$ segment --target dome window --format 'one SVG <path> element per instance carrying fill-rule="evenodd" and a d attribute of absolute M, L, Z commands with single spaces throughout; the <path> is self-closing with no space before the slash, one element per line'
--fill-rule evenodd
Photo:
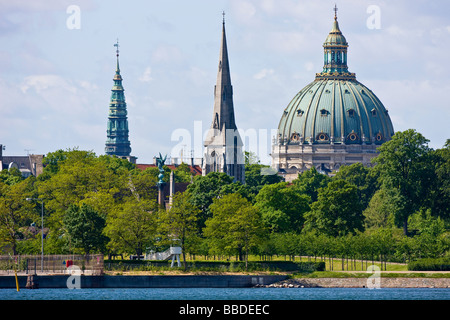
<path fill-rule="evenodd" d="M 319 141 L 327 141 L 329 140 L 329 136 L 325 133 L 322 132 L 318 134 L 317 139 Z"/>
<path fill-rule="evenodd" d="M 350 94 L 349 90 L 347 89 L 345 89 L 344 93 L 346 94 Z"/>
<path fill-rule="evenodd" d="M 356 113 L 354 109 L 350 109 L 346 112 L 348 112 L 349 117 L 353 117 L 357 114 Z"/>
<path fill-rule="evenodd" d="M 375 116 L 373 117 L 377 116 L 377 111 L 374 107 L 371 111 L 372 116 Z"/>
<path fill-rule="evenodd" d="M 330 90 L 327 89 L 326 88 L 325 93 L 330 93 Z"/>
<path fill-rule="evenodd" d="M 383 140 L 383 136 L 379 131 L 375 137 L 376 141 L 380 142 L 381 141 Z"/>
<path fill-rule="evenodd" d="M 321 109 L 320 111 L 320 115 L 324 117 L 328 116 L 329 113 L 330 112 L 325 109 Z"/>
<path fill-rule="evenodd" d="M 304 113 L 304 111 L 300 109 L 298 109 L 297 112 L 297 116 L 301 117 Z"/>
<path fill-rule="evenodd" d="M 347 138 L 349 141 L 354 142 L 358 140 L 358 136 L 355 132 L 351 131 L 353 132 L 349 134 Z"/>
<path fill-rule="evenodd" d="M 300 141 L 300 135 L 297 133 L 293 133 L 291 137 L 291 141 L 293 142 L 297 142 Z"/>

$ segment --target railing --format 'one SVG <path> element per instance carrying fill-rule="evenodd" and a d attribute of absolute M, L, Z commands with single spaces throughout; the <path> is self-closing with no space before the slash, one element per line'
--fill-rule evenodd
<path fill-rule="evenodd" d="M 145 255 L 144 260 L 166 260 L 170 259 L 173 255 L 181 254 L 181 247 L 171 247 L 165 251 L 161 252 L 159 252 L 149 253 Z"/>
<path fill-rule="evenodd" d="M 104 258 L 102 254 L 96 254 L 94 255 L 44 255 L 42 260 L 41 255 L 17 255 L 15 256 L 7 255 L 0 256 L 0 274 L 6 275 L 10 274 L 14 274 L 14 269 L 19 274 L 68 274 L 70 267 L 79 269 L 83 275 L 99 275 L 103 274 L 104 268 Z"/>

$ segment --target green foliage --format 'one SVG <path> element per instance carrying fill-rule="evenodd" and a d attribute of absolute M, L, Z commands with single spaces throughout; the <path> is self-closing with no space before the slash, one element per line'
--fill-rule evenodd
<path fill-rule="evenodd" d="M 317 201 L 318 197 L 318 190 L 327 186 L 332 179 L 326 175 L 322 174 L 317 171 L 315 167 L 312 168 L 298 175 L 298 178 L 293 181 L 293 184 L 301 190 L 311 198 L 311 202 Z"/>
<path fill-rule="evenodd" d="M 224 188 L 233 183 L 233 178 L 225 173 L 211 172 L 205 176 L 196 176 L 192 184 L 188 185 L 187 192 L 189 193 L 192 204 L 201 210 L 201 215 L 198 222 L 200 228 L 203 228 L 206 220 L 213 216 L 210 210 L 210 206 L 216 198 L 227 193 L 224 192 Z"/>
<path fill-rule="evenodd" d="M 19 169 L 13 167 L 7 170 L 4 170 L 0 171 L 0 182 L 2 182 L 8 185 L 13 185 L 22 181 L 23 179 L 22 174 Z"/>
<path fill-rule="evenodd" d="M 397 226 L 402 226 L 406 235 L 408 232 L 407 224 L 409 215 L 417 211 L 425 204 L 424 200 L 432 184 L 435 172 L 427 139 L 412 129 L 404 131 L 395 133 L 391 140 L 383 144 L 379 148 L 380 154 L 373 160 L 376 164 L 376 168 L 379 172 L 382 183 L 385 188 L 389 190 L 395 190 L 395 196 L 392 197 L 392 202 L 395 206 L 394 215 Z"/>
<path fill-rule="evenodd" d="M 161 235 L 162 243 L 168 244 L 172 244 L 173 239 L 177 239 L 182 249 L 184 267 L 186 268 L 186 253 L 194 252 L 200 241 L 200 231 L 197 222 L 200 212 L 200 210 L 191 203 L 189 193 L 176 193 L 173 197 L 171 206 L 169 210 L 161 210 L 158 225 L 159 232 Z"/>
<path fill-rule="evenodd" d="M 356 186 L 342 179 L 332 180 L 325 188 L 319 188 L 318 200 L 311 205 L 311 211 L 305 215 L 305 231 L 314 230 L 332 236 L 344 235 L 355 232 L 362 229 L 363 218 Z"/>
<path fill-rule="evenodd" d="M 297 187 L 288 185 L 285 181 L 279 183 L 267 185 L 262 188 L 256 197 L 256 201 L 255 205 L 261 212 L 263 221 L 268 227 L 271 232 L 287 232 L 291 231 L 300 232 L 304 221 L 304 214 L 310 209 L 309 205 L 310 199 L 308 195 L 301 193 Z"/>
<path fill-rule="evenodd" d="M 258 194 L 259 191 L 266 185 L 278 183 L 282 181 L 282 177 L 276 174 L 276 171 L 272 170 L 269 166 L 258 164 L 249 164 L 245 166 L 245 179 L 246 185 L 254 194 Z"/>
<path fill-rule="evenodd" d="M 363 209 L 367 207 L 371 199 L 375 192 L 378 188 L 378 171 L 372 170 L 361 163 L 356 163 L 351 165 L 345 166 L 341 166 L 334 179 L 341 179 L 346 181 L 356 186 L 360 202 Z"/>
<path fill-rule="evenodd" d="M 243 260 L 243 255 L 247 256 L 252 247 L 255 247 L 262 236 L 264 231 L 262 227 L 260 216 L 258 210 L 252 206 L 250 202 L 236 193 L 225 195 L 220 198 L 214 199 L 211 209 L 213 216 L 205 222 L 206 226 L 203 231 L 204 236 L 209 240 L 210 249 L 211 253 L 222 253 L 230 255 L 238 254 L 241 260 Z"/>
<path fill-rule="evenodd" d="M 445 257 L 447 258 L 440 258 L 434 259 L 430 258 L 422 259 L 408 263 L 408 270 L 411 271 L 450 271 L 450 257 Z"/>
<path fill-rule="evenodd" d="M 146 248 L 152 245 L 157 233 L 157 229 L 158 207 L 156 201 L 140 199 L 131 199 L 116 207 L 114 211 L 110 212 L 106 220 L 107 224 L 105 228 L 105 233 L 110 239 L 107 248 L 113 252 L 118 253 L 122 253 L 135 254 L 139 256 L 143 254 Z"/>
<path fill-rule="evenodd" d="M 188 165 L 182 164 L 175 169 L 175 182 L 191 183 L 187 192 L 174 196 L 171 212 L 160 212 L 156 205 L 158 168 L 138 170 L 135 165 L 123 159 L 107 156 L 96 156 L 93 152 L 75 149 L 59 150 L 48 154 L 44 159 L 44 173 L 37 178 L 31 177 L 24 179 L 18 170 L 3 170 L 0 174 L 0 247 L 3 253 L 40 253 L 40 203 L 25 201 L 27 197 L 44 199 L 44 253 L 65 254 L 74 251 L 86 251 L 80 243 L 72 241 L 63 219 L 69 210 L 79 212 L 84 205 L 105 221 L 103 232 L 109 239 L 106 248 L 95 247 L 105 253 L 142 254 L 148 247 L 165 246 L 176 236 L 183 244 L 183 251 L 192 255 L 237 255 L 242 259 L 253 253 L 270 260 L 276 254 L 293 260 L 298 256 L 338 258 L 344 260 L 355 259 L 405 262 L 448 255 L 450 246 L 450 139 L 442 149 L 433 150 L 428 148 L 426 139 L 414 130 L 396 133 L 392 140 L 383 144 L 372 168 L 357 164 L 341 167 L 335 176 L 329 177 L 312 168 L 301 174 L 291 183 L 286 183 L 277 175 L 266 174 L 270 168 L 261 164 L 253 154 L 246 155 L 246 184 L 233 182 L 233 178 L 224 173 L 214 173 L 193 178 Z M 170 168 L 165 166 L 165 180 L 169 179 Z M 97 236 L 103 235 L 99 227 Z M 75 220 L 67 225 L 76 225 Z"/>
<path fill-rule="evenodd" d="M 394 209 L 388 193 L 389 191 L 384 188 L 380 188 L 382 189 L 377 190 L 371 199 L 367 207 L 363 212 L 364 218 L 364 225 L 366 229 L 375 228 L 394 228 L 394 223 L 393 219 L 394 217 L 392 213 Z"/>
<path fill-rule="evenodd" d="M 80 207 L 76 205 L 71 205 L 66 212 L 63 221 L 64 228 L 67 232 L 67 236 L 71 247 L 76 248 L 81 248 L 85 254 L 88 254 L 97 251 L 104 252 L 105 246 L 108 239 L 104 236 L 102 232 L 105 227 L 105 219 L 96 211 L 91 207 L 86 204 L 82 204 Z"/>

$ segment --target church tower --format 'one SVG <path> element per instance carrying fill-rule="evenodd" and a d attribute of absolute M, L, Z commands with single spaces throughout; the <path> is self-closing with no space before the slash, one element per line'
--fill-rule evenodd
<path fill-rule="evenodd" d="M 235 123 L 235 119 L 233 103 L 233 92 L 232 88 L 225 31 L 225 20 L 223 20 L 222 31 L 222 37 L 216 86 L 214 92 L 214 100 L 213 117 L 211 125 L 204 143 L 203 175 L 213 172 L 224 172 L 233 177 L 235 181 L 245 183 L 245 166 L 243 152 L 242 148 L 243 144 Z"/>
<path fill-rule="evenodd" d="M 127 116 L 127 112 L 123 86 L 122 85 L 122 79 L 119 66 L 119 45 L 118 42 L 113 46 L 117 47 L 116 52 L 116 57 L 117 59 L 115 75 L 113 79 L 114 83 L 110 100 L 108 120 L 107 125 L 107 138 L 105 148 L 105 153 L 108 155 L 114 155 L 120 158 L 128 159 L 131 162 L 135 162 L 135 157 L 130 156 L 131 150 L 129 138 L 129 134 Z"/>

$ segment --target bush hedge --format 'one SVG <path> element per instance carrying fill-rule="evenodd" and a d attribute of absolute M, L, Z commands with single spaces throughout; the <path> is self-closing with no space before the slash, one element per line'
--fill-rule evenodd
<path fill-rule="evenodd" d="M 440 258 L 434 259 L 430 258 L 422 259 L 408 263 L 408 270 L 411 271 L 450 271 L 450 257 L 446 257 L 444 258 Z"/>
<path fill-rule="evenodd" d="M 187 269 L 190 271 L 210 271 L 229 272 L 252 271 L 282 271 L 304 272 L 325 271 L 325 262 L 305 262 L 283 261 L 249 261 L 246 270 L 245 262 L 241 261 L 187 261 Z M 105 260 L 104 265 L 106 270 L 111 271 L 123 271 L 138 270 L 142 271 L 153 270 L 166 270 L 170 267 L 171 261 L 159 261 L 137 260 Z"/>

